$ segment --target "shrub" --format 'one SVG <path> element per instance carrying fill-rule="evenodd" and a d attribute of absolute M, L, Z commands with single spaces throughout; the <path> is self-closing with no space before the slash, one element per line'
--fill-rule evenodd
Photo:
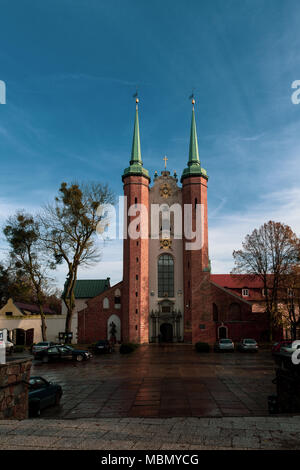
<path fill-rule="evenodd" d="M 119 351 L 122 354 L 127 354 L 132 353 L 136 348 L 137 350 L 138 344 L 132 343 L 124 343 L 122 344 L 121 345 Z"/>
<path fill-rule="evenodd" d="M 210 347 L 208 343 L 202 342 L 198 342 L 195 344 L 195 348 L 197 352 L 208 352 L 210 351 Z"/>

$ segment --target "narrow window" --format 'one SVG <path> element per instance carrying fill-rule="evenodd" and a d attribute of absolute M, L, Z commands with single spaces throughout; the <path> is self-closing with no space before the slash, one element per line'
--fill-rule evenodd
<path fill-rule="evenodd" d="M 174 297 L 174 261 L 172 256 L 167 254 L 159 256 L 158 263 L 158 297 Z"/>

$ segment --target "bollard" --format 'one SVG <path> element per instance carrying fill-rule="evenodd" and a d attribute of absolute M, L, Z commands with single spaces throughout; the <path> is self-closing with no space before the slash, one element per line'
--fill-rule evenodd
<path fill-rule="evenodd" d="M 2 331 L 0 331 L 0 364 L 6 364 L 6 350 L 5 333 L 2 329 Z"/>

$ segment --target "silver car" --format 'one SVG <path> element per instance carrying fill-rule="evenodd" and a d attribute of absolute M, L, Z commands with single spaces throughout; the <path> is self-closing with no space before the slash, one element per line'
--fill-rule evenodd
<path fill-rule="evenodd" d="M 258 345 L 256 341 L 256 340 L 248 338 L 246 339 L 242 339 L 238 345 L 238 350 L 242 351 L 257 352 L 258 350 Z"/>
<path fill-rule="evenodd" d="M 230 339 L 220 339 L 215 343 L 214 350 L 218 352 L 223 351 L 234 351 L 234 344 L 232 340 Z"/>
<path fill-rule="evenodd" d="M 11 355 L 14 351 L 14 343 L 10 342 L 12 341 L 7 340 L 5 344 L 6 348 L 6 353 Z"/>
<path fill-rule="evenodd" d="M 32 346 L 32 353 L 34 354 L 38 352 L 51 346 L 55 346 L 53 345 L 57 344 L 51 341 L 43 341 L 45 342 L 40 342 Z"/>
<path fill-rule="evenodd" d="M 288 356 L 292 356 L 293 353 L 299 349 L 300 349 L 300 340 L 296 340 L 291 343 L 292 344 L 285 345 L 280 348 L 280 355 Z"/>

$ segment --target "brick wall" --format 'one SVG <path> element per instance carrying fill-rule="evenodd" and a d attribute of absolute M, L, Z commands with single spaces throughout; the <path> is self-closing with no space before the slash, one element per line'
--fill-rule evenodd
<path fill-rule="evenodd" d="M 185 205 L 191 204 L 192 208 L 192 230 L 196 232 L 196 205 L 202 204 L 204 207 L 204 220 L 201 219 L 203 239 L 203 245 L 201 249 L 194 250 L 186 249 L 186 243 L 191 243 L 191 241 L 183 237 L 184 281 L 184 340 L 187 342 L 195 342 L 195 334 L 194 327 L 198 320 L 208 321 L 206 299 L 202 292 L 206 289 L 206 282 L 208 274 L 209 261 L 208 254 L 208 236 L 207 213 L 207 180 L 202 177 L 194 176 L 183 179 L 182 188 L 183 218 L 183 225 L 184 222 Z"/>
<path fill-rule="evenodd" d="M 31 359 L 21 359 L 8 362 L 7 364 L 0 364 L 0 419 L 24 419 L 28 418 L 28 386 L 22 381 L 28 382 L 30 377 Z"/>
<path fill-rule="evenodd" d="M 122 330 L 123 318 L 122 310 L 123 306 L 123 300 L 122 281 L 92 299 L 88 300 L 86 308 L 78 312 L 78 343 L 92 343 L 102 339 L 107 339 L 107 323 L 110 316 L 114 314 L 119 316 L 121 323 L 121 328 Z M 118 288 L 121 292 L 121 308 L 116 309 L 114 301 L 115 297 L 115 292 Z M 106 297 L 109 302 L 109 308 L 104 308 L 103 301 Z"/>
<path fill-rule="evenodd" d="M 149 244 L 148 238 L 143 238 L 133 239 L 129 237 L 127 232 L 127 238 L 124 238 L 123 249 L 123 317 L 124 321 L 123 328 L 123 335 L 124 341 L 128 341 L 138 343 L 148 342 L 149 334 Z M 136 204 L 143 204 L 147 209 L 149 215 L 149 180 L 142 176 L 129 176 L 124 179 L 124 194 L 127 198 L 127 215 L 128 209 Z M 131 216 L 124 215 L 126 224 L 135 223 L 141 226 L 138 221 L 139 213 L 137 215 Z M 148 237 L 148 230 L 145 226 L 149 225 L 149 217 L 148 219 L 142 221 L 143 227 Z"/>

